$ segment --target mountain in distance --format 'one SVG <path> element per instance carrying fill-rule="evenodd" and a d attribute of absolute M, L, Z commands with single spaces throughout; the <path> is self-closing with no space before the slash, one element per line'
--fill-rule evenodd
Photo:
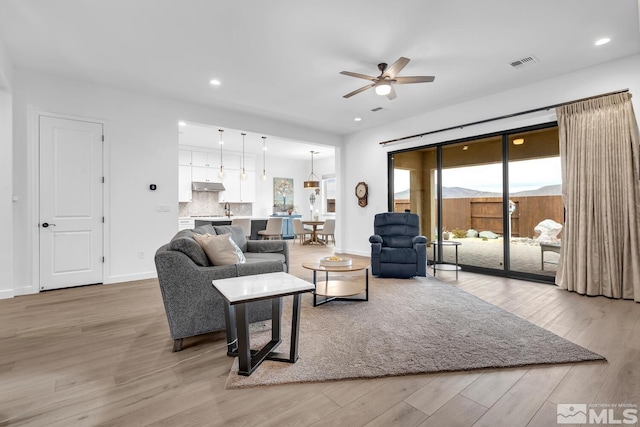
<path fill-rule="evenodd" d="M 489 192 L 459 187 L 443 187 L 443 198 L 467 198 L 490 197 L 501 197 L 503 194 L 496 192 Z M 551 185 L 541 187 L 537 189 L 511 193 L 510 196 L 519 196 L 523 197 L 530 196 L 550 196 L 561 195 L 561 184 Z M 400 200 L 409 198 L 409 190 L 404 190 L 394 194 L 394 198 Z"/>

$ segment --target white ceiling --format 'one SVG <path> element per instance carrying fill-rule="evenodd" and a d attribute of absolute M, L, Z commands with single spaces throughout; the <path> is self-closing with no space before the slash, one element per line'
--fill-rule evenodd
<path fill-rule="evenodd" d="M 164 0 L 0 0 L 0 34 L 17 66 L 142 93 L 252 113 L 342 135 L 544 79 L 640 52 L 638 0 L 402 0 L 394 2 L 378 0 L 328 0 L 318 1 L 282 0 L 260 1 Z M 377 62 L 393 63 L 400 55 L 412 59 L 400 75 L 436 75 L 435 83 L 396 86 L 397 98 L 391 101 L 367 91 L 346 100 L 341 96 L 364 85 L 366 81 L 338 74 L 342 69 L 375 76 Z M 532 55 L 541 62 L 519 69 L 512 69 L 510 62 Z M 596 48 L 593 42 L 602 37 L 610 37 L 611 43 Z M 214 77 L 223 83 L 215 88 L 208 83 Z M 369 111 L 376 107 L 384 107 L 379 113 Z M 355 116 L 363 117 L 361 122 L 353 122 Z"/>

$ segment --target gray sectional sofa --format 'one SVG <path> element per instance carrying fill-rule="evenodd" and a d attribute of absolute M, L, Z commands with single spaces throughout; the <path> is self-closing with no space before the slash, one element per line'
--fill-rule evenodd
<path fill-rule="evenodd" d="M 222 296 L 212 285 L 212 280 L 233 277 L 284 271 L 288 273 L 289 261 L 289 253 L 286 240 L 246 240 L 242 226 L 216 226 L 206 225 L 190 230 L 181 230 L 169 242 L 158 249 L 155 255 L 155 263 L 171 336 L 174 340 L 173 351 L 181 351 L 184 338 L 225 329 L 224 300 Z M 192 237 L 192 233 L 207 234 L 225 234 L 230 233 L 233 240 L 244 252 L 246 263 L 230 265 L 212 265 L 201 247 Z M 271 319 L 271 300 L 252 302 L 249 308 L 249 322 Z"/>

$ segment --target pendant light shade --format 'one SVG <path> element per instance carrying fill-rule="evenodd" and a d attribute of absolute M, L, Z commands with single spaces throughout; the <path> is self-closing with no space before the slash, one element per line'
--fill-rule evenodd
<path fill-rule="evenodd" d="M 264 136 L 262 136 L 263 144 L 263 163 L 262 180 L 265 181 L 266 181 L 266 149 L 267 151 L 266 144 L 266 137 Z"/>
<path fill-rule="evenodd" d="M 305 189 L 319 189 L 320 187 L 320 183 L 318 177 L 314 174 L 313 161 L 313 155 L 319 153 L 312 150 L 311 151 L 311 173 L 308 179 L 309 180 L 304 181 L 304 185 L 303 183 Z"/>

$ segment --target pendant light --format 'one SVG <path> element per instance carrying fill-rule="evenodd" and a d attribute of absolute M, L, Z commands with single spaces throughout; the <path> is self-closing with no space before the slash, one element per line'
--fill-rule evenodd
<path fill-rule="evenodd" d="M 309 189 L 319 189 L 320 185 L 318 177 L 314 174 L 313 163 L 314 154 L 315 154 L 319 153 L 312 150 L 311 151 L 311 173 L 307 181 L 304 181 L 304 188 Z"/>
<path fill-rule="evenodd" d="M 221 129 L 219 129 L 220 135 L 220 139 L 219 143 L 220 147 L 220 154 L 221 162 L 219 174 L 220 178 L 223 178 L 224 176 L 223 154 L 223 152 L 222 147 L 224 143 L 222 137 L 222 133 L 225 131 Z"/>
<path fill-rule="evenodd" d="M 245 179 L 246 175 L 245 166 L 245 137 L 246 133 L 241 133 L 242 137 L 242 160 L 241 175 L 241 179 Z"/>
<path fill-rule="evenodd" d="M 264 136 L 262 136 L 263 144 L 263 163 L 262 180 L 265 181 L 266 181 L 266 149 L 267 151 L 266 144 L 266 137 Z"/>

